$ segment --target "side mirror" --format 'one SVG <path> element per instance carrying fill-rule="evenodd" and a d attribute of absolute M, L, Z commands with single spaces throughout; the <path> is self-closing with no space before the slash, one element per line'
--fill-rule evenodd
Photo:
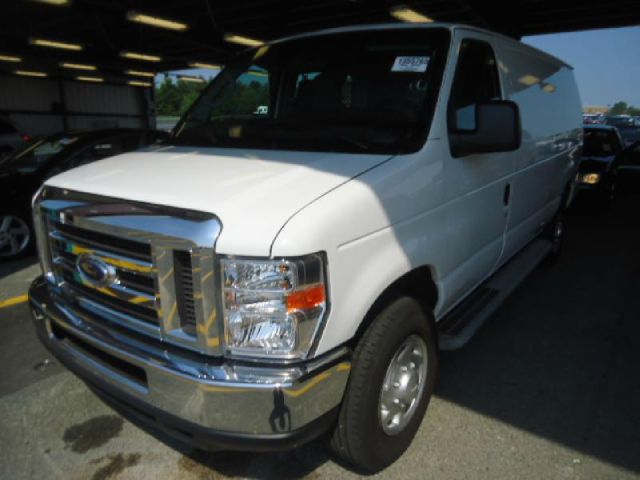
<path fill-rule="evenodd" d="M 521 143 L 521 129 L 519 109 L 516 103 L 510 101 L 498 100 L 477 104 L 475 111 L 475 130 L 466 130 L 452 129 L 449 133 L 449 139 L 452 154 L 456 157 L 461 157 L 473 154 L 482 153 L 514 151 L 519 148 Z"/>

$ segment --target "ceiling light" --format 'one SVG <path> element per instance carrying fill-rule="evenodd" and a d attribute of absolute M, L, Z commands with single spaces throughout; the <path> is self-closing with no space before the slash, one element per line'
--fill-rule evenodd
<path fill-rule="evenodd" d="M 70 0 L 32 0 L 41 3 L 42 3 L 50 5 L 61 6 L 67 6 L 71 4 Z"/>
<path fill-rule="evenodd" d="M 44 39 L 30 38 L 29 41 L 32 45 L 54 48 L 79 51 L 83 49 L 82 45 Z"/>
<path fill-rule="evenodd" d="M 124 72 L 128 75 L 146 77 L 153 78 L 155 75 L 155 73 L 151 72 L 144 71 L 128 70 Z"/>
<path fill-rule="evenodd" d="M 556 89 L 555 85 L 548 83 L 543 86 L 542 85 L 542 90 L 547 93 L 553 93 L 557 90 Z"/>
<path fill-rule="evenodd" d="M 429 23 L 433 22 L 433 19 L 422 14 L 417 11 L 410 8 L 404 5 L 398 5 L 390 9 L 390 15 L 398 20 L 409 23 Z"/>
<path fill-rule="evenodd" d="M 16 70 L 14 73 L 18 75 L 24 76 L 37 77 L 48 77 L 47 73 L 43 72 L 36 71 Z"/>
<path fill-rule="evenodd" d="M 264 44 L 264 42 L 260 40 L 250 38 L 234 34 L 229 33 L 224 35 L 224 40 L 228 42 L 233 43 L 254 47 L 260 46 Z"/>
<path fill-rule="evenodd" d="M 214 69 L 221 69 L 222 67 L 221 65 L 204 63 L 200 62 L 191 62 L 193 63 L 189 63 L 189 66 L 193 68 Z"/>
<path fill-rule="evenodd" d="M 76 80 L 88 82 L 100 83 L 104 82 L 104 79 L 99 77 L 82 76 L 78 76 L 77 75 Z"/>
<path fill-rule="evenodd" d="M 171 20 L 131 11 L 129 11 L 126 17 L 129 21 L 166 29 L 178 31 L 183 31 L 189 28 L 187 24 Z"/>
<path fill-rule="evenodd" d="M 200 77 L 188 76 L 179 76 L 178 79 L 183 81 L 199 83 L 204 83 L 205 81 L 204 79 Z"/>
<path fill-rule="evenodd" d="M 23 60 L 19 57 L 7 55 L 0 55 L 0 61 L 15 63 L 18 63 L 22 61 Z"/>
<path fill-rule="evenodd" d="M 58 65 L 63 68 L 81 70 L 89 70 L 94 71 L 98 68 L 96 66 L 90 65 L 71 63 L 66 62 L 62 62 Z"/>
<path fill-rule="evenodd" d="M 139 81 L 131 81 L 127 82 L 129 85 L 143 87 L 151 87 L 152 85 L 151 83 Z"/>
<path fill-rule="evenodd" d="M 518 82 L 525 85 L 530 86 L 534 85 L 540 82 L 539 78 L 535 76 L 530 74 L 525 74 L 527 75 L 521 76 L 518 80 Z"/>
<path fill-rule="evenodd" d="M 159 56 L 144 54 L 133 52 L 124 51 L 119 54 L 123 57 L 127 58 L 146 61 L 153 62 L 157 62 L 161 61 L 161 57 Z"/>

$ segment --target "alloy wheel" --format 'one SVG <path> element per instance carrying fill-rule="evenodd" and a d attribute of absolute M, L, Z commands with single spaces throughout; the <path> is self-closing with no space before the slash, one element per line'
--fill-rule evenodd
<path fill-rule="evenodd" d="M 0 215 L 0 257 L 13 257 L 23 252 L 29 244 L 31 239 L 31 232 L 29 227 L 23 219 L 14 215 Z"/>

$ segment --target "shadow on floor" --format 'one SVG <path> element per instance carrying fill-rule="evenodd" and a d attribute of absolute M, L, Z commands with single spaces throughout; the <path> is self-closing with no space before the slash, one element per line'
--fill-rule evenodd
<path fill-rule="evenodd" d="M 36 264 L 38 262 L 38 258 L 35 255 L 30 257 L 13 261 L 9 261 L 4 263 L 0 263 L 0 279 L 17 272 L 21 270 Z"/>
<path fill-rule="evenodd" d="M 538 268 L 463 350 L 443 354 L 436 395 L 454 403 L 632 471 L 640 472 L 640 215 L 640 196 L 626 192 L 608 211 L 596 207 L 590 202 L 579 202 L 568 218 L 568 238 L 559 264 L 553 268 Z"/>

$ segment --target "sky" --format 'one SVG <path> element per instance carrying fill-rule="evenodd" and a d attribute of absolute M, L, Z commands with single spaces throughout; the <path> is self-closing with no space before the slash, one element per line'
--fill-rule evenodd
<path fill-rule="evenodd" d="M 624 27 L 626 28 L 605 29 L 524 37 L 522 41 L 545 51 L 561 59 L 574 67 L 583 105 L 608 106 L 620 100 L 640 108 L 640 27 Z M 180 71 L 176 73 L 201 76 L 208 78 L 219 71 L 197 70 Z M 158 75 L 156 82 L 161 81 L 163 75 Z"/>
<path fill-rule="evenodd" d="M 625 28 L 607 29 L 523 37 L 523 42 L 545 51 L 561 59 L 574 67 L 577 81 L 583 105 L 611 105 L 618 101 L 623 101 L 640 108 L 640 27 L 627 27 Z"/>

